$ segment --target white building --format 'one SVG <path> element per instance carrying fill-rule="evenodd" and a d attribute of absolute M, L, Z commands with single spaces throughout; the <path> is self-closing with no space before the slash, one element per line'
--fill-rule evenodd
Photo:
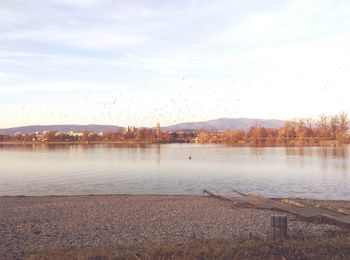
<path fill-rule="evenodd" d="M 69 136 L 72 136 L 77 137 L 75 136 L 79 137 L 83 136 L 84 133 L 82 132 L 76 132 L 72 130 L 69 132 Z"/>

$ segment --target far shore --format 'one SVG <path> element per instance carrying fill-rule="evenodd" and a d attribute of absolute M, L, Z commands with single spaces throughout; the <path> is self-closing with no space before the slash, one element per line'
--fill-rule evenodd
<path fill-rule="evenodd" d="M 233 239 L 252 238 L 267 239 L 271 238 L 270 214 L 282 214 L 278 211 L 257 209 L 252 206 L 239 204 L 229 201 L 206 196 L 170 195 L 76 195 L 74 196 L 0 196 L 0 259 L 22 258 L 34 254 L 45 254 L 49 252 L 83 250 L 87 248 L 108 248 L 118 246 L 140 246 L 161 243 L 179 244 L 188 243 L 196 239 Z M 291 237 L 313 237 L 321 236 L 330 232 L 342 232 L 350 229 L 331 223 L 316 221 L 309 221 L 288 213 L 283 213 L 289 217 L 288 232 Z M 322 201 L 330 204 L 350 208 L 350 201 Z"/>
<path fill-rule="evenodd" d="M 14 141 L 8 142 L 4 141 L 0 142 L 0 145 L 99 145 L 103 144 L 108 145 L 150 145 L 173 144 L 199 144 L 204 145 L 208 144 L 215 145 L 225 145 L 233 147 L 341 147 L 349 145 L 349 143 L 340 143 L 336 141 L 332 140 L 319 141 L 314 143 L 304 143 L 302 144 L 296 141 L 291 141 L 283 143 L 250 143 L 242 142 L 236 143 L 214 142 L 209 143 L 207 142 L 196 142 L 192 140 L 190 141 L 166 142 L 159 142 L 146 140 L 144 141 L 137 141 L 133 140 L 131 141 L 78 141 L 50 142 L 28 141 Z"/>
<path fill-rule="evenodd" d="M 34 145 L 61 144 L 66 144 L 71 145 L 75 144 L 82 145 L 104 144 L 157 144 L 156 142 L 146 141 L 134 142 L 136 141 L 111 141 L 105 142 L 107 141 L 96 141 L 84 142 L 80 141 L 68 142 L 51 142 L 25 141 L 12 141 L 10 142 L 0 142 L 0 146 L 1 144 L 10 145 L 23 145 L 21 144 L 28 145 Z"/>

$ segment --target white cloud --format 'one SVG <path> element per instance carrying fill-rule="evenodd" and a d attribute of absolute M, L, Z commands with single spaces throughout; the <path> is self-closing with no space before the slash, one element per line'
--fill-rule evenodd
<path fill-rule="evenodd" d="M 0 1 L 0 22 L 2 26 L 0 27 L 0 31 L 1 29 L 1 27 L 10 24 L 14 26 L 20 24 L 22 21 L 23 23 L 23 17 L 17 13 L 13 9 L 9 7 L 4 3 L 1 3 Z"/>
<path fill-rule="evenodd" d="M 55 41 L 58 40 L 64 43 L 72 44 L 72 45 L 83 48 L 98 48 L 109 47 L 128 46 L 138 44 L 142 44 L 145 40 L 145 38 L 138 36 L 134 35 L 130 35 L 118 32 L 110 31 L 100 31 L 97 30 L 93 31 L 89 31 L 71 32 L 65 33 L 67 32 L 60 33 L 51 39 Z"/>
<path fill-rule="evenodd" d="M 128 55 L 125 59 L 117 61 L 111 63 L 117 66 L 125 66 L 145 69 L 157 72 L 164 74 L 171 74 L 186 73 L 192 70 L 196 70 L 205 68 L 209 67 L 207 65 L 197 61 L 189 56 L 187 57 L 180 57 L 176 55 L 169 55 L 166 57 L 157 57 L 155 56 L 151 57 L 149 56 L 143 57 L 132 55 Z"/>
<path fill-rule="evenodd" d="M 0 80 L 7 78 L 9 76 L 5 73 L 0 71 Z"/>
<path fill-rule="evenodd" d="M 280 118 L 338 110 L 350 109 L 341 93 L 345 93 L 350 81 L 350 54 L 347 50 L 350 45 L 350 20 L 346 18 L 350 8 L 349 2 L 301 1 L 273 2 L 219 1 L 162 2 L 154 1 L 147 2 L 78 0 L 56 1 L 48 2 L 41 1 L 4 2 L 0 9 L 0 49 L 0 79 L 6 84 L 1 84 L 0 89 L 6 96 L 6 102 L 15 101 L 17 105 L 10 108 L 16 111 L 22 102 L 18 101 L 21 94 L 42 96 L 44 100 L 64 100 L 68 95 L 72 99 L 61 109 L 65 113 L 55 112 L 60 102 L 54 105 L 45 103 L 41 100 L 31 103 L 27 112 L 33 122 L 43 120 L 30 111 L 45 111 L 47 120 L 60 120 L 64 114 L 71 114 L 70 123 L 77 120 L 95 122 L 121 121 L 141 125 L 152 124 L 160 119 L 171 122 L 201 120 L 224 116 L 276 117 Z M 81 95 L 87 91 L 92 94 L 89 102 L 82 102 Z M 116 103 L 112 102 L 119 92 L 124 96 Z M 106 106 L 104 100 L 114 97 Z M 71 109 L 80 113 L 71 113 Z M 75 102 L 81 103 L 80 107 Z"/>
<path fill-rule="evenodd" d="M 79 92 L 92 91 L 103 90 L 103 86 L 99 86 L 90 82 L 63 81 L 61 82 L 44 82 L 35 84 L 31 83 L 31 84 L 22 85 L 2 86 L 1 88 L 6 91 L 27 92 L 48 92 L 46 93 L 55 92 Z"/>
<path fill-rule="evenodd" d="M 82 8 L 94 7 L 103 5 L 106 1 L 102 0 L 57 0 L 59 1 L 55 1 L 57 5 L 61 5 L 74 6 Z"/>
<path fill-rule="evenodd" d="M 18 57 L 27 58 L 50 58 L 50 59 L 54 58 L 58 58 L 61 56 L 49 54 L 45 54 L 32 52 L 28 52 L 10 51 L 1 51 L 0 49 L 0 58 L 14 58 Z"/>
<path fill-rule="evenodd" d="M 85 30 L 72 30 L 68 29 L 64 30 L 50 30 L 28 31 L 23 31 L 4 33 L 2 35 L 2 39 L 13 40 L 19 41 L 24 40 L 36 42 L 46 42 L 55 44 L 59 44 L 65 46 L 72 46 L 80 48 L 88 48 L 97 49 L 106 48 L 135 45 L 136 44 L 141 44 L 145 42 L 146 38 L 142 36 L 130 34 L 116 30 L 108 30 L 96 28 L 95 29 Z"/>
<path fill-rule="evenodd" d="M 306 1 L 297 0 L 290 1 L 283 5 L 278 5 L 274 8 L 268 10 L 264 9 L 252 12 L 245 15 L 238 21 L 234 19 L 226 24 L 225 28 L 218 32 L 207 42 L 201 43 L 205 46 L 215 46 L 225 44 L 234 44 L 243 48 L 267 45 L 277 46 L 292 42 L 298 42 L 334 33 L 338 33 L 340 23 L 344 23 L 344 16 L 339 13 L 339 10 L 332 1 L 327 2 L 323 1 Z M 348 9 L 349 4 L 341 8 Z"/>

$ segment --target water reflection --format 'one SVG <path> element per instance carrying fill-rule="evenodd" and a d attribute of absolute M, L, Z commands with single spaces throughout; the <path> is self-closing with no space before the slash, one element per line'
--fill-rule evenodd
<path fill-rule="evenodd" d="M 156 145 L 157 157 L 157 164 L 159 165 L 160 164 L 161 152 L 161 145 L 159 144 Z"/>
<path fill-rule="evenodd" d="M 285 147 L 285 155 L 288 156 L 311 156 L 311 158 L 314 154 L 318 157 L 324 157 L 322 158 L 332 157 L 346 159 L 349 157 L 349 147 L 347 146 L 337 146 L 339 147 L 333 146 L 335 147 Z"/>
<path fill-rule="evenodd" d="M 120 145 L 116 144 L 96 145 L 0 145 L 0 195 L 15 195 L 22 194 L 33 195 L 56 194 L 117 193 L 188 194 L 200 194 L 204 188 L 221 189 L 229 187 L 236 188 L 244 192 L 256 192 L 268 196 L 299 196 L 350 199 L 349 164 L 349 146 L 339 147 L 229 147 L 221 145 L 180 144 L 150 145 Z M 192 160 L 188 160 L 188 155 L 192 155 Z"/>
<path fill-rule="evenodd" d="M 286 160 L 289 164 L 293 163 L 297 164 L 302 168 L 307 167 L 311 164 L 310 160 L 316 161 L 319 166 L 322 172 L 326 172 L 330 170 L 337 172 L 347 172 L 349 169 L 349 146 L 343 146 L 341 147 L 286 147 L 285 150 Z M 290 158 L 295 157 L 301 157 L 301 158 L 294 160 Z M 310 159 L 303 159 L 303 157 L 310 158 Z"/>

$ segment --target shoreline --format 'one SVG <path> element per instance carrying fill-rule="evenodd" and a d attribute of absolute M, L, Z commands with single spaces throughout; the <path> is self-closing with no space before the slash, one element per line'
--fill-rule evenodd
<path fill-rule="evenodd" d="M 0 259 L 20 258 L 33 254 L 45 254 L 54 250 L 62 251 L 83 250 L 87 248 L 94 248 L 124 246 L 142 246 L 162 243 L 179 244 L 190 243 L 194 238 L 203 240 L 222 239 L 239 239 L 243 237 L 252 237 L 266 239 L 271 238 L 270 214 L 287 215 L 289 220 L 288 227 L 288 234 L 292 237 L 301 237 L 305 238 L 322 236 L 328 232 L 341 232 L 350 228 L 316 220 L 312 221 L 306 220 L 295 215 L 274 210 L 259 209 L 250 205 L 241 204 L 208 196 L 186 195 L 79 195 L 75 196 L 0 196 Z M 350 201 L 332 201 L 331 204 L 342 204 L 350 209 Z"/>
<path fill-rule="evenodd" d="M 0 144 L 11 145 L 46 145 L 57 144 L 61 145 L 65 144 L 70 145 L 76 144 L 77 145 L 85 145 L 104 144 L 150 144 L 169 144 L 167 143 L 160 143 L 148 141 L 141 142 L 131 142 L 133 141 L 127 142 L 128 141 L 123 142 L 119 141 L 109 142 L 102 141 L 86 142 L 79 141 L 73 142 L 41 142 L 23 141 L 14 141 L 10 142 L 0 142 Z"/>
<path fill-rule="evenodd" d="M 99 145 L 103 144 L 108 145 L 153 145 L 176 144 L 182 144 L 217 145 L 223 145 L 233 147 L 347 147 L 350 143 L 346 142 L 340 143 L 334 140 L 323 140 L 311 143 L 300 143 L 297 141 L 277 142 L 271 143 L 246 143 L 248 142 L 240 143 L 214 142 L 198 142 L 191 140 L 186 142 L 184 141 L 159 142 L 155 141 L 148 141 L 143 141 L 72 141 L 74 142 L 69 141 L 65 142 L 65 141 L 44 142 L 32 141 L 11 141 L 9 142 L 5 141 L 1 141 L 0 145 Z"/>
<path fill-rule="evenodd" d="M 190 194 L 152 194 L 148 193 L 142 194 L 135 194 L 123 193 L 117 194 L 110 193 L 106 194 L 70 194 L 64 195 L 60 194 L 56 195 L 55 194 L 45 195 L 21 195 L 23 194 L 15 195 L 0 195 L 0 199 L 3 198 L 64 198 L 93 197 L 170 197 L 179 198 L 183 197 L 196 198 L 208 197 L 208 198 L 212 197 L 208 195 Z M 335 203 L 339 202 L 350 203 L 350 199 L 330 199 L 314 198 L 292 197 L 268 197 L 269 199 L 276 200 L 290 199 L 294 200 L 303 201 L 308 201 L 312 200 L 313 201 L 326 202 Z M 227 195 L 222 195 L 225 196 Z"/>

